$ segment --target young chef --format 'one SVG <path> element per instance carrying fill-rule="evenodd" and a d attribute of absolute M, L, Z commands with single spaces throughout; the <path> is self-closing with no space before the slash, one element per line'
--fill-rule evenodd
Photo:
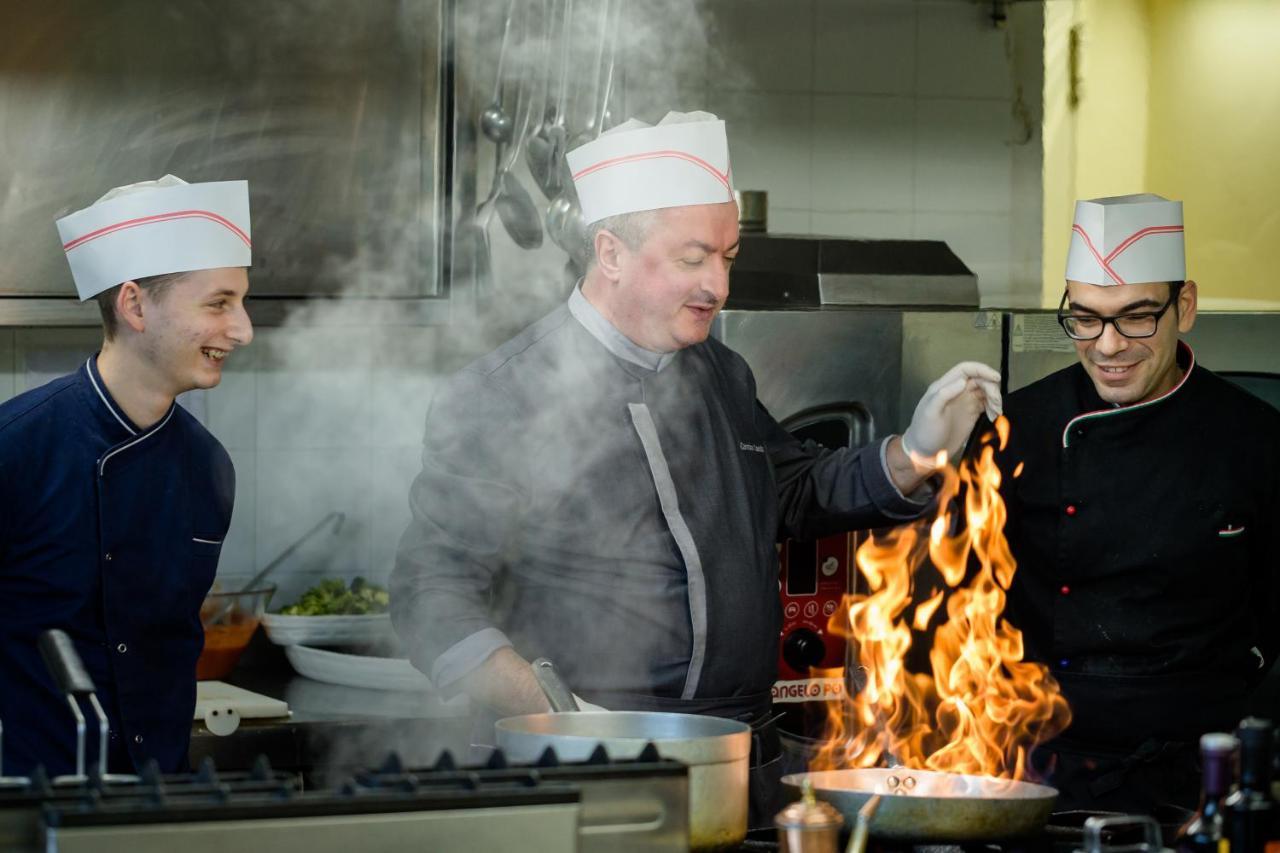
<path fill-rule="evenodd" d="M 1050 664 L 1071 706 L 1074 721 L 1045 757 L 1053 761 L 1050 781 L 1063 792 L 1058 806 L 1147 811 L 1162 801 L 1194 807 L 1197 799 L 1196 744 L 1200 734 L 1232 730 L 1243 715 L 1246 691 L 1264 675 L 1280 648 L 1280 590 L 1270 538 L 1280 519 L 1280 413 L 1197 364 L 1193 351 L 1179 340 L 1196 319 L 1197 286 L 1185 276 L 1182 205 L 1151 194 L 1081 201 L 1077 204 L 1059 321 L 1074 343 L 1080 362 L 1010 395 L 1005 408 L 1011 423 L 1010 443 L 1000 458 L 1008 507 L 1007 535 L 1019 566 L 1010 598 L 1011 621 L 1024 631 L 1028 657 Z"/>
<path fill-rule="evenodd" d="M 572 689 L 605 708 L 706 713 L 762 723 L 769 711 L 780 623 L 776 542 L 780 535 L 810 538 L 840 530 L 892 524 L 918 515 L 926 504 L 911 497 L 932 473 L 937 451 L 957 452 L 984 406 L 999 407 L 998 374 L 982 364 L 960 364 L 927 391 L 906 434 L 860 450 L 828 450 L 793 440 L 757 401 L 752 373 L 741 357 L 707 335 L 728 294 L 729 271 L 739 245 L 724 123 L 705 113 L 671 114 L 652 128 L 634 119 L 567 155 L 592 239 L 589 271 L 564 305 L 449 380 L 431 404 L 422 467 L 411 493 L 413 522 L 402 538 L 392 582 L 392 617 L 412 660 L 444 691 L 463 691 L 499 716 L 548 710 L 527 661 L 549 656 Z M 754 763 L 778 765 L 777 734 L 766 727 L 757 737 Z M 757 816 L 772 819 L 772 803 L 755 802 Z"/>
<path fill-rule="evenodd" d="M 234 470 L 226 450 L 174 400 L 184 390 L 217 386 L 226 356 L 253 338 L 244 302 L 251 259 L 247 184 L 242 181 L 194 184 L 167 177 L 112 190 L 91 206 L 59 220 L 57 226 L 81 300 L 97 299 L 105 325 L 102 349 L 73 373 L 0 404 L 0 720 L 4 726 L 4 772 L 25 774 L 41 763 L 51 775 L 73 772 L 75 761 L 75 728 L 69 706 L 56 689 L 37 648 L 38 635 L 50 628 L 62 628 L 73 639 L 110 721 L 109 766 L 115 772 L 134 771 L 153 758 L 166 773 L 185 768 L 195 697 L 194 666 L 204 642 L 198 610 L 213 579 L 234 496 Z M 97 762 L 97 738 L 89 737 L 88 761 Z"/>

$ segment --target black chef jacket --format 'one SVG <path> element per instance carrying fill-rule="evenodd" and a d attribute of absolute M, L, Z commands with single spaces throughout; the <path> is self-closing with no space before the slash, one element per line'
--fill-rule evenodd
<path fill-rule="evenodd" d="M 1183 744 L 1189 756 L 1200 733 L 1233 729 L 1243 714 L 1247 689 L 1262 677 L 1280 649 L 1280 595 L 1273 538 L 1280 529 L 1280 412 L 1196 364 L 1191 349 L 1180 343 L 1178 359 L 1186 374 L 1173 390 L 1150 402 L 1120 408 L 1102 401 L 1082 365 L 1074 365 L 1006 397 L 1005 409 L 1012 428 L 1007 450 L 996 455 L 1004 474 L 1002 492 L 1008 507 L 1007 535 L 1018 566 L 1008 602 L 1011 619 L 1024 633 L 1028 658 L 1049 664 L 1074 712 L 1062 743 L 1129 759 L 1136 751 L 1149 758 L 1170 743 Z"/>
<path fill-rule="evenodd" d="M 91 357 L 78 371 L 0 404 L 0 721 L 4 726 L 3 772 L 25 774 L 41 763 L 51 775 L 73 772 L 75 756 L 75 724 L 65 698 L 57 692 L 36 645 L 42 631 L 56 627 L 70 634 L 110 721 L 109 770 L 130 773 L 154 759 L 164 773 L 185 770 L 195 702 L 195 665 L 204 640 L 198 611 L 215 575 L 221 544 L 231 520 L 235 474 L 228 453 L 197 420 L 175 403 L 158 422 L 145 430 L 135 426 L 111 397 Z M 97 726 L 87 703 L 81 706 L 89 719 L 88 762 L 97 766 Z"/>
<path fill-rule="evenodd" d="M 916 516 L 925 506 L 902 497 L 887 476 L 882 447 L 830 450 L 793 440 L 756 400 L 753 376 L 742 358 L 714 339 L 662 356 L 642 350 L 615 330 L 576 289 L 568 303 L 449 380 L 434 398 L 428 417 L 422 471 L 411 489 L 412 524 L 403 537 L 392 579 L 392 618 L 415 664 L 446 689 L 500 647 L 511 644 L 525 657 L 549 656 L 575 692 L 610 709 L 654 709 L 734 715 L 767 706 L 776 669 L 780 613 L 776 543 L 780 534 L 811 537 L 854 527 L 880 526 Z"/>

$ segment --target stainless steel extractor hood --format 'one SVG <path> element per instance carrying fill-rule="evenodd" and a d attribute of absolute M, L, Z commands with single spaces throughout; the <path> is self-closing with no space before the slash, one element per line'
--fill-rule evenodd
<path fill-rule="evenodd" d="M 814 309 L 865 306 L 979 308 L 977 277 L 942 241 L 857 239 L 753 233 L 742 233 L 740 252 L 733 268 L 727 309 Z"/>
<path fill-rule="evenodd" d="M 250 0 L 198 0 L 159 4 L 146 0 L 50 0 L 33 4 L 7 4 L 0 39 L 0 251 L 0 325 L 99 325 L 97 306 L 79 303 L 53 226 L 56 218 L 84 206 L 109 187 L 173 173 L 189 181 L 248 179 L 251 199 L 253 248 L 251 316 L 258 325 L 272 325 L 301 310 L 300 321 L 340 316 L 346 324 L 435 324 L 450 320 L 445 260 L 454 139 L 453 0 L 403 0 L 393 3 L 304 0 L 265 4 Z M 339 297 L 341 312 L 311 310 Z"/>

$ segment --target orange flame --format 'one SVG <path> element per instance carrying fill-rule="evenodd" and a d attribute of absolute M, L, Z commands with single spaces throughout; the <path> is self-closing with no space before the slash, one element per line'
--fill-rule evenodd
<path fill-rule="evenodd" d="M 945 468 L 936 518 L 869 539 L 856 552 L 856 563 L 866 581 L 867 593 L 846 596 L 845 605 L 830 619 L 829 632 L 846 637 L 867 683 L 859 692 L 828 704 L 829 727 L 826 740 L 811 764 L 812 769 L 889 765 L 1015 779 L 1028 777 L 1030 750 L 1065 729 L 1072 715 L 1047 667 L 1023 660 L 1022 633 L 1002 617 L 1016 565 L 1004 535 L 1005 507 L 999 492 L 1001 474 L 989 439 L 975 461 L 965 461 L 959 469 Z M 931 674 L 909 672 L 904 659 L 912 644 L 912 626 L 923 631 L 945 598 L 946 621 L 936 629 L 929 657 Z M 928 558 L 951 591 L 938 590 L 916 607 L 910 622 L 903 616 L 913 601 L 914 573 Z M 998 446 L 1007 446 L 1009 424 L 1003 416 L 996 421 Z M 958 501 L 963 508 L 963 527 L 956 532 L 953 508 Z"/>
<path fill-rule="evenodd" d="M 923 631 L 927 629 L 928 625 L 938 608 L 943 602 L 945 595 L 944 591 L 935 588 L 929 599 L 921 603 L 916 609 L 913 619 L 913 629 Z"/>

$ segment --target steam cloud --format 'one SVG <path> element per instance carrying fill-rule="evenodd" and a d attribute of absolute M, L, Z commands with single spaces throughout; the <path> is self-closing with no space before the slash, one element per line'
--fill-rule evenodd
<path fill-rule="evenodd" d="M 421 222 L 431 222 L 434 211 L 424 210 L 404 223 L 398 239 L 356 246 L 350 256 L 329 258 L 320 276 L 325 282 L 346 282 L 334 299 L 312 300 L 290 317 L 281 332 L 270 336 L 268 359 L 286 374 L 342 364 L 343 359 L 372 359 L 372 371 L 395 375 L 392 385 L 405 389 L 402 398 L 374 402 L 395 407 L 395 412 L 372 411 L 373 423 L 388 416 L 403 424 L 417 423 L 419 444 L 430 391 L 435 383 L 503 341 L 565 300 L 578 274 L 567 266 L 568 256 L 547 237 L 536 251 L 519 249 L 495 216 L 487 228 L 493 269 L 491 290 L 477 294 L 466 280 L 454 282 L 448 324 L 426 328 L 381 329 L 363 337 L 376 349 L 375 335 L 412 341 L 411 349 L 386 362 L 348 346 L 340 358 L 327 351 L 368 295 L 404 293 L 404 281 L 420 281 L 431 274 L 418 253 L 385 250 L 385 246 L 418 245 Z M 605 128 L 634 116 L 654 123 L 669 110 L 701 109 L 702 76 L 710 63 L 712 21 L 694 0 L 611 0 L 621 14 L 614 81 Z M 469 121 L 477 158 L 474 187 L 460 186 L 461 209 L 445 214 L 466 221 L 489 192 L 494 172 L 494 146 L 476 127 L 478 112 L 491 102 L 506 3 L 459 4 L 456 46 L 460 120 Z M 504 77 L 508 77 L 506 111 L 515 114 L 514 93 L 533 100 L 530 124 L 536 124 L 556 99 L 563 45 L 560 29 L 563 0 L 552 3 L 516 0 Z M 592 105 L 605 0 L 572 0 L 572 38 L 567 50 L 569 67 L 567 121 L 570 139 L 581 130 L 598 107 Z M 400 727 L 390 724 L 333 744 L 326 763 L 332 770 L 375 764 L 394 748 L 411 763 L 427 763 L 441 747 L 466 752 L 466 732 L 455 726 L 440 726 L 450 737 L 415 741 Z M 406 465 L 375 484 L 377 505 L 392 508 L 402 519 L 396 539 L 408 520 L 407 496 L 420 462 Z M 362 703 L 363 711 L 379 710 L 403 718 L 408 710 L 404 694 L 369 692 Z M 548 203 L 535 184 L 521 152 L 512 172 L 542 211 Z M 603 446 L 573 449 L 578 453 L 609 453 Z M 633 653 L 640 637 L 619 637 Z M 375 543 L 374 551 L 394 552 L 394 543 Z M 375 565 L 372 574 L 381 580 L 390 565 Z M 301 494 L 312 487 L 300 481 L 292 490 Z M 422 696 L 420 701 L 438 709 L 438 700 Z M 296 417 L 307 420 L 312 412 L 299 410 Z M 556 418 L 550 409 L 539 416 Z M 393 195 L 403 188 L 387 186 Z"/>

